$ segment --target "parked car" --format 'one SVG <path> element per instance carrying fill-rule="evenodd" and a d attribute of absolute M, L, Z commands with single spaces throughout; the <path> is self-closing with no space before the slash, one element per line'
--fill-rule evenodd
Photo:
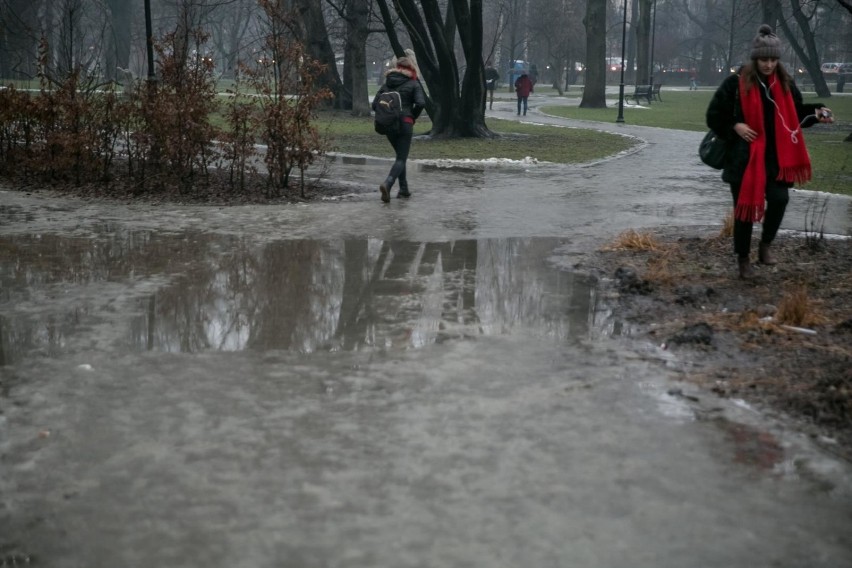
<path fill-rule="evenodd" d="M 823 63 L 821 66 L 821 72 L 824 74 L 834 74 L 838 73 L 839 68 L 843 65 L 843 63 L 837 62 L 831 62 L 829 63 Z"/>
<path fill-rule="evenodd" d="M 847 74 L 847 75 L 852 74 L 852 63 L 845 63 L 840 65 L 838 69 L 838 73 Z"/>

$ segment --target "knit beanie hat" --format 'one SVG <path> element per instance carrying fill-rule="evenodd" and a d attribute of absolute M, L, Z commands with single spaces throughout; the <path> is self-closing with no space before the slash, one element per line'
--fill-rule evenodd
<path fill-rule="evenodd" d="M 750 59 L 767 58 L 772 58 L 781 59 L 781 44 L 780 40 L 773 32 L 771 27 L 767 24 L 762 24 L 758 30 L 758 35 L 754 38 L 750 55 Z"/>

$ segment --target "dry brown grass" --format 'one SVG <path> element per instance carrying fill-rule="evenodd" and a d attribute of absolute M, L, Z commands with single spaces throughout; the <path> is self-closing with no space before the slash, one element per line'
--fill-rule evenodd
<path fill-rule="evenodd" d="M 729 239 L 733 237 L 734 217 L 734 212 L 732 208 L 727 214 L 723 221 L 723 225 L 717 237 L 719 239 Z"/>
<path fill-rule="evenodd" d="M 646 276 L 649 281 L 666 284 L 672 284 L 679 277 L 679 273 L 683 266 L 682 258 L 670 249 L 659 249 L 647 260 L 647 272 Z"/>
<path fill-rule="evenodd" d="M 825 323 L 826 319 L 819 312 L 817 304 L 809 298 L 807 286 L 802 283 L 793 283 L 788 286 L 779 304 L 775 319 L 778 323 L 796 326 L 803 326 L 807 327 Z"/>
<path fill-rule="evenodd" d="M 657 237 L 652 233 L 648 231 L 641 232 L 631 229 L 623 232 L 610 244 L 603 247 L 602 251 L 614 251 L 625 250 L 655 252 L 659 251 L 663 248 Z"/>

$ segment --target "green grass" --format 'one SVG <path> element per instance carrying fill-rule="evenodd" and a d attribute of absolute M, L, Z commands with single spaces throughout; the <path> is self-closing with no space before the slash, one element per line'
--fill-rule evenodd
<path fill-rule="evenodd" d="M 804 96 L 805 103 L 821 101 L 833 110 L 836 121 L 832 126 L 820 125 L 805 130 L 805 136 L 814 171 L 814 179 L 804 187 L 834 193 L 852 195 L 852 143 L 842 141 L 852 132 L 852 97 L 819 98 L 809 93 Z M 668 92 L 663 88 L 662 96 L 663 102 L 656 102 L 645 108 L 624 107 L 624 118 L 626 124 L 706 132 L 705 113 L 713 94 L 712 90 Z M 613 123 L 618 115 L 617 109 L 584 109 L 574 106 L 552 106 L 541 109 L 546 113 L 566 118 Z"/>
<path fill-rule="evenodd" d="M 530 156 L 540 161 L 560 163 L 580 163 L 594 160 L 626 150 L 636 143 L 630 139 L 602 132 L 527 124 L 504 120 L 488 119 L 487 126 L 501 136 L 494 139 L 463 139 L 441 140 L 414 139 L 411 156 L 418 159 L 484 159 L 493 157 L 520 160 Z M 331 137 L 335 151 L 353 154 L 387 156 L 391 152 L 386 137 L 374 133 L 372 119 L 352 117 L 345 113 L 320 113 L 320 128 Z M 427 133 L 431 126 L 425 115 L 415 124 L 415 135 Z"/>

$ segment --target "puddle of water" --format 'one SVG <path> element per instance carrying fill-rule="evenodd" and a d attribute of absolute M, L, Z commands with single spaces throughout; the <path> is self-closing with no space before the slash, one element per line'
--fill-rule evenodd
<path fill-rule="evenodd" d="M 590 277 L 557 269 L 548 260 L 561 239 L 491 239 L 438 242 L 385 241 L 370 239 L 331 241 L 297 240 L 250 245 L 234 237 L 194 234 L 173 236 L 143 232 L 116 232 L 113 227 L 105 237 L 89 239 L 52 236 L 0 238 L 0 308 L 0 364 L 11 364 L 30 355 L 53 356 L 93 346 L 138 351 L 191 352 L 277 349 L 301 352 L 416 348 L 450 339 L 520 332 L 562 340 L 587 338 L 596 329 L 607 328 L 608 309 L 600 304 Z"/>

